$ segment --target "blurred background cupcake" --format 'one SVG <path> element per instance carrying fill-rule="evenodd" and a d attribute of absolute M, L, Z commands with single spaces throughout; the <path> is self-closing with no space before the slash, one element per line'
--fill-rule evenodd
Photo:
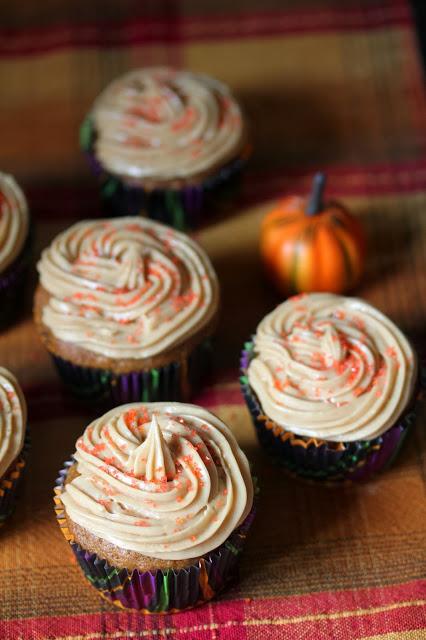
<path fill-rule="evenodd" d="M 216 417 L 200 407 L 177 403 L 155 403 L 143 405 L 132 404 L 115 408 L 90 424 L 77 442 L 74 456 L 61 473 L 55 491 L 55 508 L 60 526 L 88 580 L 109 601 L 119 606 L 146 612 L 169 612 L 186 609 L 210 600 L 234 578 L 238 562 L 253 515 L 253 485 L 248 462 L 228 427 Z"/>
<path fill-rule="evenodd" d="M 27 425 L 27 411 L 25 399 L 19 384 L 13 374 L 4 368 L 0 366 L 0 527 L 11 514 L 15 505 L 17 493 L 25 465 L 25 436 Z"/>
<path fill-rule="evenodd" d="M 351 480 L 364 480 L 387 465 L 394 457 L 415 417 L 414 410 L 418 384 L 417 360 L 410 343 L 390 319 L 369 304 L 359 299 L 324 293 L 296 295 L 280 305 L 262 320 L 252 341 L 246 344 L 241 358 L 242 375 L 241 379 L 242 389 L 254 422 L 260 442 L 274 458 L 292 472 L 307 478 L 332 481 Z"/>
<path fill-rule="evenodd" d="M 242 168 L 249 154 L 246 129 L 240 108 L 227 86 L 208 76 L 164 67 L 150 67 L 132 71 L 112 82 L 98 97 L 81 128 L 81 146 L 87 154 L 93 170 L 100 177 L 102 198 L 107 215 L 134 215 L 143 214 L 181 229 L 195 226 L 204 220 L 210 209 L 216 209 L 233 194 Z"/>
<path fill-rule="evenodd" d="M 203 249 L 187 236 L 168 227 L 140 217 L 123 217 L 114 219 L 80 222 L 58 235 L 44 252 L 38 265 L 40 283 L 35 296 L 34 317 L 41 339 L 53 357 L 61 376 L 71 389 L 82 396 L 115 404 L 139 400 L 186 399 L 207 372 L 211 347 L 209 339 L 215 329 L 219 304 L 219 288 L 217 278 L 209 259 Z"/>
<path fill-rule="evenodd" d="M 26 199 L 21 189 L 12 176 L 0 172 L 0 328 L 4 327 L 14 320 L 22 304 L 22 296 L 28 270 L 30 258 L 29 212 Z"/>

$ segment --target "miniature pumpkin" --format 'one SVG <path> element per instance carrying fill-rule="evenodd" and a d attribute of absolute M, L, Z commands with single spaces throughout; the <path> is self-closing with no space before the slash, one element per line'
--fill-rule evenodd
<path fill-rule="evenodd" d="M 322 199 L 325 183 L 325 175 L 318 174 L 314 178 L 312 192 L 309 199 L 296 196 L 288 197 L 280 201 L 275 208 L 268 213 L 262 223 L 260 244 L 261 254 L 267 273 L 280 292 L 286 295 L 302 292 L 323 291 L 341 293 L 354 287 L 360 278 L 363 268 L 365 249 L 365 239 L 363 230 L 359 221 L 337 202 L 331 202 L 324 205 Z"/>

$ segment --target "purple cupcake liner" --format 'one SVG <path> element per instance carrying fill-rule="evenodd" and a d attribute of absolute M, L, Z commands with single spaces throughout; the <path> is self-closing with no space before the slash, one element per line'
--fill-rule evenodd
<path fill-rule="evenodd" d="M 121 374 L 116 374 L 111 371 L 96 368 L 80 366 L 51 353 L 51 355 L 60 376 L 69 390 L 81 398 L 114 406 L 131 402 L 152 402 L 165 400 L 176 401 L 187 399 L 187 395 L 198 388 L 211 370 L 212 348 L 211 339 L 205 339 L 197 346 L 189 356 L 185 367 L 182 362 L 173 362 L 161 367 Z"/>
<path fill-rule="evenodd" d="M 245 520 L 222 545 L 187 568 L 176 570 L 141 571 L 137 569 L 130 570 L 114 567 L 94 553 L 85 550 L 73 540 L 66 526 L 63 507 L 60 498 L 67 474 L 74 461 L 66 462 L 56 482 L 55 493 L 55 509 L 58 522 L 85 576 L 92 586 L 96 588 L 100 595 L 113 604 L 125 609 L 132 609 L 144 613 L 171 613 L 195 607 L 208 601 L 225 588 L 237 577 L 239 559 L 245 543 L 246 537 L 255 516 L 255 506 Z"/>
<path fill-rule="evenodd" d="M 6 327 L 15 320 L 22 308 L 22 302 L 27 282 L 27 279 L 31 258 L 32 236 L 29 232 L 28 237 L 20 254 L 0 275 L 0 330 Z"/>
<path fill-rule="evenodd" d="M 130 216 L 142 214 L 180 230 L 184 230 L 198 227 L 212 209 L 221 208 L 221 204 L 236 198 L 240 185 L 241 173 L 246 164 L 250 151 L 248 147 L 237 157 L 217 171 L 214 175 L 195 185 L 190 185 L 177 189 L 159 189 L 147 190 L 140 186 L 132 185 L 106 171 L 98 161 L 94 153 L 94 145 L 96 134 L 90 116 L 83 121 L 80 132 L 80 144 L 85 153 L 92 172 L 100 180 L 102 205 L 105 214 L 109 216 Z"/>
<path fill-rule="evenodd" d="M 423 383 L 424 379 L 424 368 L 421 367 L 419 385 L 411 403 L 399 418 L 396 424 L 379 437 L 371 440 L 341 443 L 339 448 L 334 448 L 331 443 L 322 440 L 317 444 L 302 436 L 287 432 L 264 415 L 260 404 L 248 381 L 247 370 L 254 351 L 253 342 L 247 342 L 241 355 L 240 364 L 241 375 L 240 379 L 241 389 L 251 415 L 260 443 L 275 462 L 284 467 L 292 474 L 308 479 L 333 484 L 347 481 L 356 482 L 365 481 L 392 463 L 400 449 L 407 434 L 416 419 L 416 411 L 421 389 L 426 387 Z"/>
<path fill-rule="evenodd" d="M 30 444 L 29 430 L 27 429 L 23 449 L 12 466 L 4 476 L 0 480 L 0 528 L 12 513 L 13 513 L 21 485 L 24 472 L 26 465 L 26 461 Z"/>

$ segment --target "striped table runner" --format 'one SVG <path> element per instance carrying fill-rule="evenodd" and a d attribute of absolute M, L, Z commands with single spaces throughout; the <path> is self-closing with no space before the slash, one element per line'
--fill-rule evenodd
<path fill-rule="evenodd" d="M 58 469 L 92 415 L 65 395 L 31 324 L 29 294 L 23 319 L 0 337 L 0 363 L 18 374 L 27 394 L 33 443 L 27 479 L 16 514 L 0 532 L 0 639 L 120 640 L 127 638 L 198 640 L 319 639 L 419 640 L 426 637 L 425 468 L 425 415 L 420 419 L 395 466 L 369 485 L 335 490 L 300 484 L 284 476 L 259 450 L 237 383 L 238 351 L 261 317 L 278 301 L 261 277 L 257 252 L 258 223 L 276 196 L 307 190 L 312 173 L 319 168 L 328 171 L 330 195 L 337 196 L 362 217 L 368 230 L 370 247 L 366 275 L 358 293 L 393 317 L 423 350 L 426 315 L 426 134 L 424 89 L 410 7 L 405 0 L 334 1 L 224 0 L 99 1 L 25 0 L 0 7 L 0 168 L 15 173 L 28 193 L 35 224 L 36 256 L 56 233 L 78 219 L 99 214 L 96 189 L 78 150 L 78 125 L 94 97 L 109 80 L 130 67 L 146 64 L 172 64 L 205 71 L 230 84 L 243 103 L 251 124 L 255 152 L 234 210 L 195 233 L 216 266 L 223 286 L 223 312 L 218 334 L 216 372 L 210 385 L 196 400 L 228 421 L 259 472 L 262 488 L 259 512 L 242 564 L 240 583 L 220 599 L 200 609 L 176 615 L 144 617 L 116 610 L 102 601 L 81 576 L 53 519 L 52 488 Z"/>

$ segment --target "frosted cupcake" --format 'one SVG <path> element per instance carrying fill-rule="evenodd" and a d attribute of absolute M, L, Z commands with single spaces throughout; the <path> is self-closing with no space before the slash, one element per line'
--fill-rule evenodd
<path fill-rule="evenodd" d="M 240 107 L 226 86 L 214 79 L 204 75 L 162 67 L 150 67 L 131 71 L 112 82 L 98 97 L 81 128 L 81 144 L 89 159 L 94 172 L 100 176 L 103 202 L 109 215 L 136 215 L 142 213 L 180 229 L 197 225 L 212 208 L 217 208 L 223 198 L 227 199 L 238 182 L 238 177 L 248 155 L 247 136 Z"/>
<path fill-rule="evenodd" d="M 187 398 L 193 389 L 202 379 L 209 361 L 210 345 L 209 339 L 215 327 L 218 312 L 219 290 L 216 275 L 205 252 L 189 237 L 170 228 L 139 217 L 80 222 L 58 235 L 44 252 L 38 265 L 40 283 L 35 296 L 34 317 L 41 339 L 53 357 L 60 374 L 71 389 L 84 396 L 116 404 L 131 401 L 146 401 Z"/>
<path fill-rule="evenodd" d="M 413 409 L 418 378 L 416 357 L 408 340 L 389 318 L 369 304 L 359 299 L 328 294 L 316 293 L 296 296 L 280 305 L 261 321 L 252 342 L 246 343 L 242 358 L 242 389 L 252 415 L 260 441 L 275 458 L 296 474 L 314 479 L 341 480 L 360 480 L 383 468 L 393 458 L 415 417 Z"/>
<path fill-rule="evenodd" d="M 30 254 L 29 223 L 28 206 L 24 194 L 12 176 L 0 172 L 0 328 L 10 323 L 16 316 L 22 301 L 22 296 L 29 264 Z"/>
<path fill-rule="evenodd" d="M 227 426 L 208 411 L 193 405 L 175 403 L 128 404 L 115 408 L 90 424 L 77 442 L 74 456 L 61 473 L 55 491 L 55 508 L 60 526 L 88 580 L 103 596 L 116 605 L 145 612 L 171 612 L 189 608 L 213 598 L 234 576 L 246 535 L 253 518 L 253 485 L 247 460 Z"/>
<path fill-rule="evenodd" d="M 0 527 L 12 512 L 15 504 L 17 492 L 25 465 L 24 448 L 25 435 L 27 424 L 27 412 L 25 399 L 21 389 L 14 375 L 4 368 L 0 366 Z"/>

